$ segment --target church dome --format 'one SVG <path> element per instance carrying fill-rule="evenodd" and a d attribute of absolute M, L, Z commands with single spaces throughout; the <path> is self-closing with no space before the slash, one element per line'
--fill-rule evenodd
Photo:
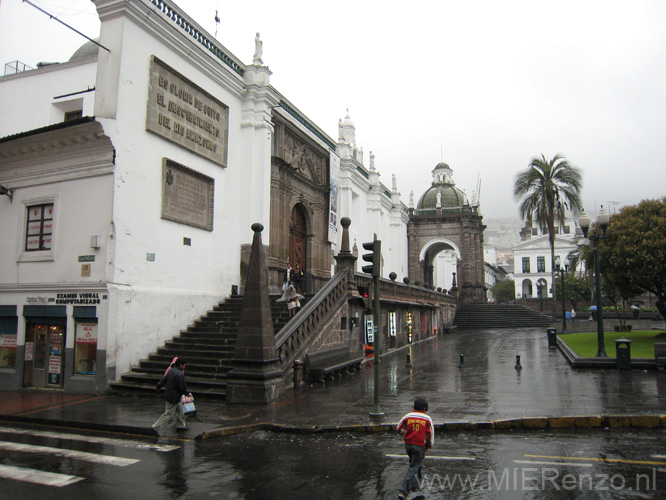
<path fill-rule="evenodd" d="M 348 112 L 347 113 L 344 119 L 342 120 L 341 125 L 344 127 L 348 127 L 355 128 L 354 124 L 351 119 Z"/>
<path fill-rule="evenodd" d="M 455 187 L 452 177 L 452 169 L 444 162 L 438 164 L 432 172 L 433 176 L 432 186 L 423 194 L 418 203 L 417 209 L 458 208 L 468 204 L 466 196 L 462 191 Z"/>
<path fill-rule="evenodd" d="M 97 56 L 98 52 L 99 46 L 92 41 L 87 41 L 76 50 L 70 58 L 68 62 L 70 62 L 85 59 L 93 56 Z"/>

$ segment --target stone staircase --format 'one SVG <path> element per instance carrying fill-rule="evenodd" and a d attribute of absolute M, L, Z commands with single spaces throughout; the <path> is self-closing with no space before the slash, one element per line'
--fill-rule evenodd
<path fill-rule="evenodd" d="M 196 397 L 225 398 L 227 373 L 231 368 L 230 362 L 233 358 L 240 319 L 243 300 L 243 296 L 233 296 L 218 304 L 177 336 L 168 341 L 127 373 L 123 374 L 120 380 L 110 384 L 111 390 L 117 393 L 141 393 L 155 395 L 157 382 L 162 378 L 167 367 L 174 357 L 179 356 L 184 357 L 187 363 L 185 372 L 188 390 Z M 275 334 L 290 321 L 286 303 L 276 301 L 281 295 L 271 295 L 271 309 Z M 301 301 L 302 305 L 307 302 L 307 298 Z"/>
<path fill-rule="evenodd" d="M 454 320 L 454 324 L 460 329 L 486 329 L 509 328 L 549 327 L 552 321 L 551 317 L 545 314 L 534 311 L 526 307 L 519 305 L 493 305 L 480 304 L 476 305 L 463 305 L 458 308 Z"/>

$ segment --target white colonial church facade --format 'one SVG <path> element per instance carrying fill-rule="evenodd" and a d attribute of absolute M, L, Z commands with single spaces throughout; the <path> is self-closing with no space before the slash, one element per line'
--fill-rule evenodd
<path fill-rule="evenodd" d="M 396 180 L 383 184 L 372 153 L 366 166 L 349 115 L 338 122 L 338 139 L 331 138 L 270 83 L 271 71 L 263 64 L 260 43 L 251 65 L 239 60 L 176 5 L 162 0 L 94 0 L 101 22 L 99 45 L 85 43 L 69 61 L 0 77 L 0 184 L 8 193 L 0 198 L 0 359 L 0 390 L 45 386 L 76 392 L 99 391 L 242 284 L 244 255 L 252 240 L 252 223 L 263 223 L 273 285 L 277 285 L 284 265 L 295 255 L 306 263 L 314 290 L 330 274 L 341 240 L 340 217 L 351 218 L 350 241 L 357 250 L 376 233 L 383 241 L 382 277 L 394 271 L 401 280 L 409 274 L 407 231 L 410 210 L 401 200 Z M 280 241 L 277 228 L 295 226 L 288 214 L 300 214 L 304 229 L 300 236 Z"/>

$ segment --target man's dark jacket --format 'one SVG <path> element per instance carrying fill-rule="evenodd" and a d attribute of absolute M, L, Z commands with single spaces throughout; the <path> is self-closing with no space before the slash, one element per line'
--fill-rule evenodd
<path fill-rule="evenodd" d="M 186 386 L 184 373 L 177 367 L 173 367 L 168 372 L 163 379 L 158 382 L 157 386 L 158 390 L 161 386 L 165 386 L 164 399 L 171 404 L 176 404 L 180 402 L 182 395 L 187 395 L 188 393 Z"/>

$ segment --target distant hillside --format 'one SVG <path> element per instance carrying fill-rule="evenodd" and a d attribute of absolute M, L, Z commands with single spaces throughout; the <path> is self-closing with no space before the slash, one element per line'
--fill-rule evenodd
<path fill-rule="evenodd" d="M 483 222 L 486 226 L 484 233 L 484 247 L 494 247 L 498 250 L 509 250 L 514 246 L 520 242 L 520 231 L 524 224 L 519 218 L 511 219 L 496 219 L 484 217 Z"/>

